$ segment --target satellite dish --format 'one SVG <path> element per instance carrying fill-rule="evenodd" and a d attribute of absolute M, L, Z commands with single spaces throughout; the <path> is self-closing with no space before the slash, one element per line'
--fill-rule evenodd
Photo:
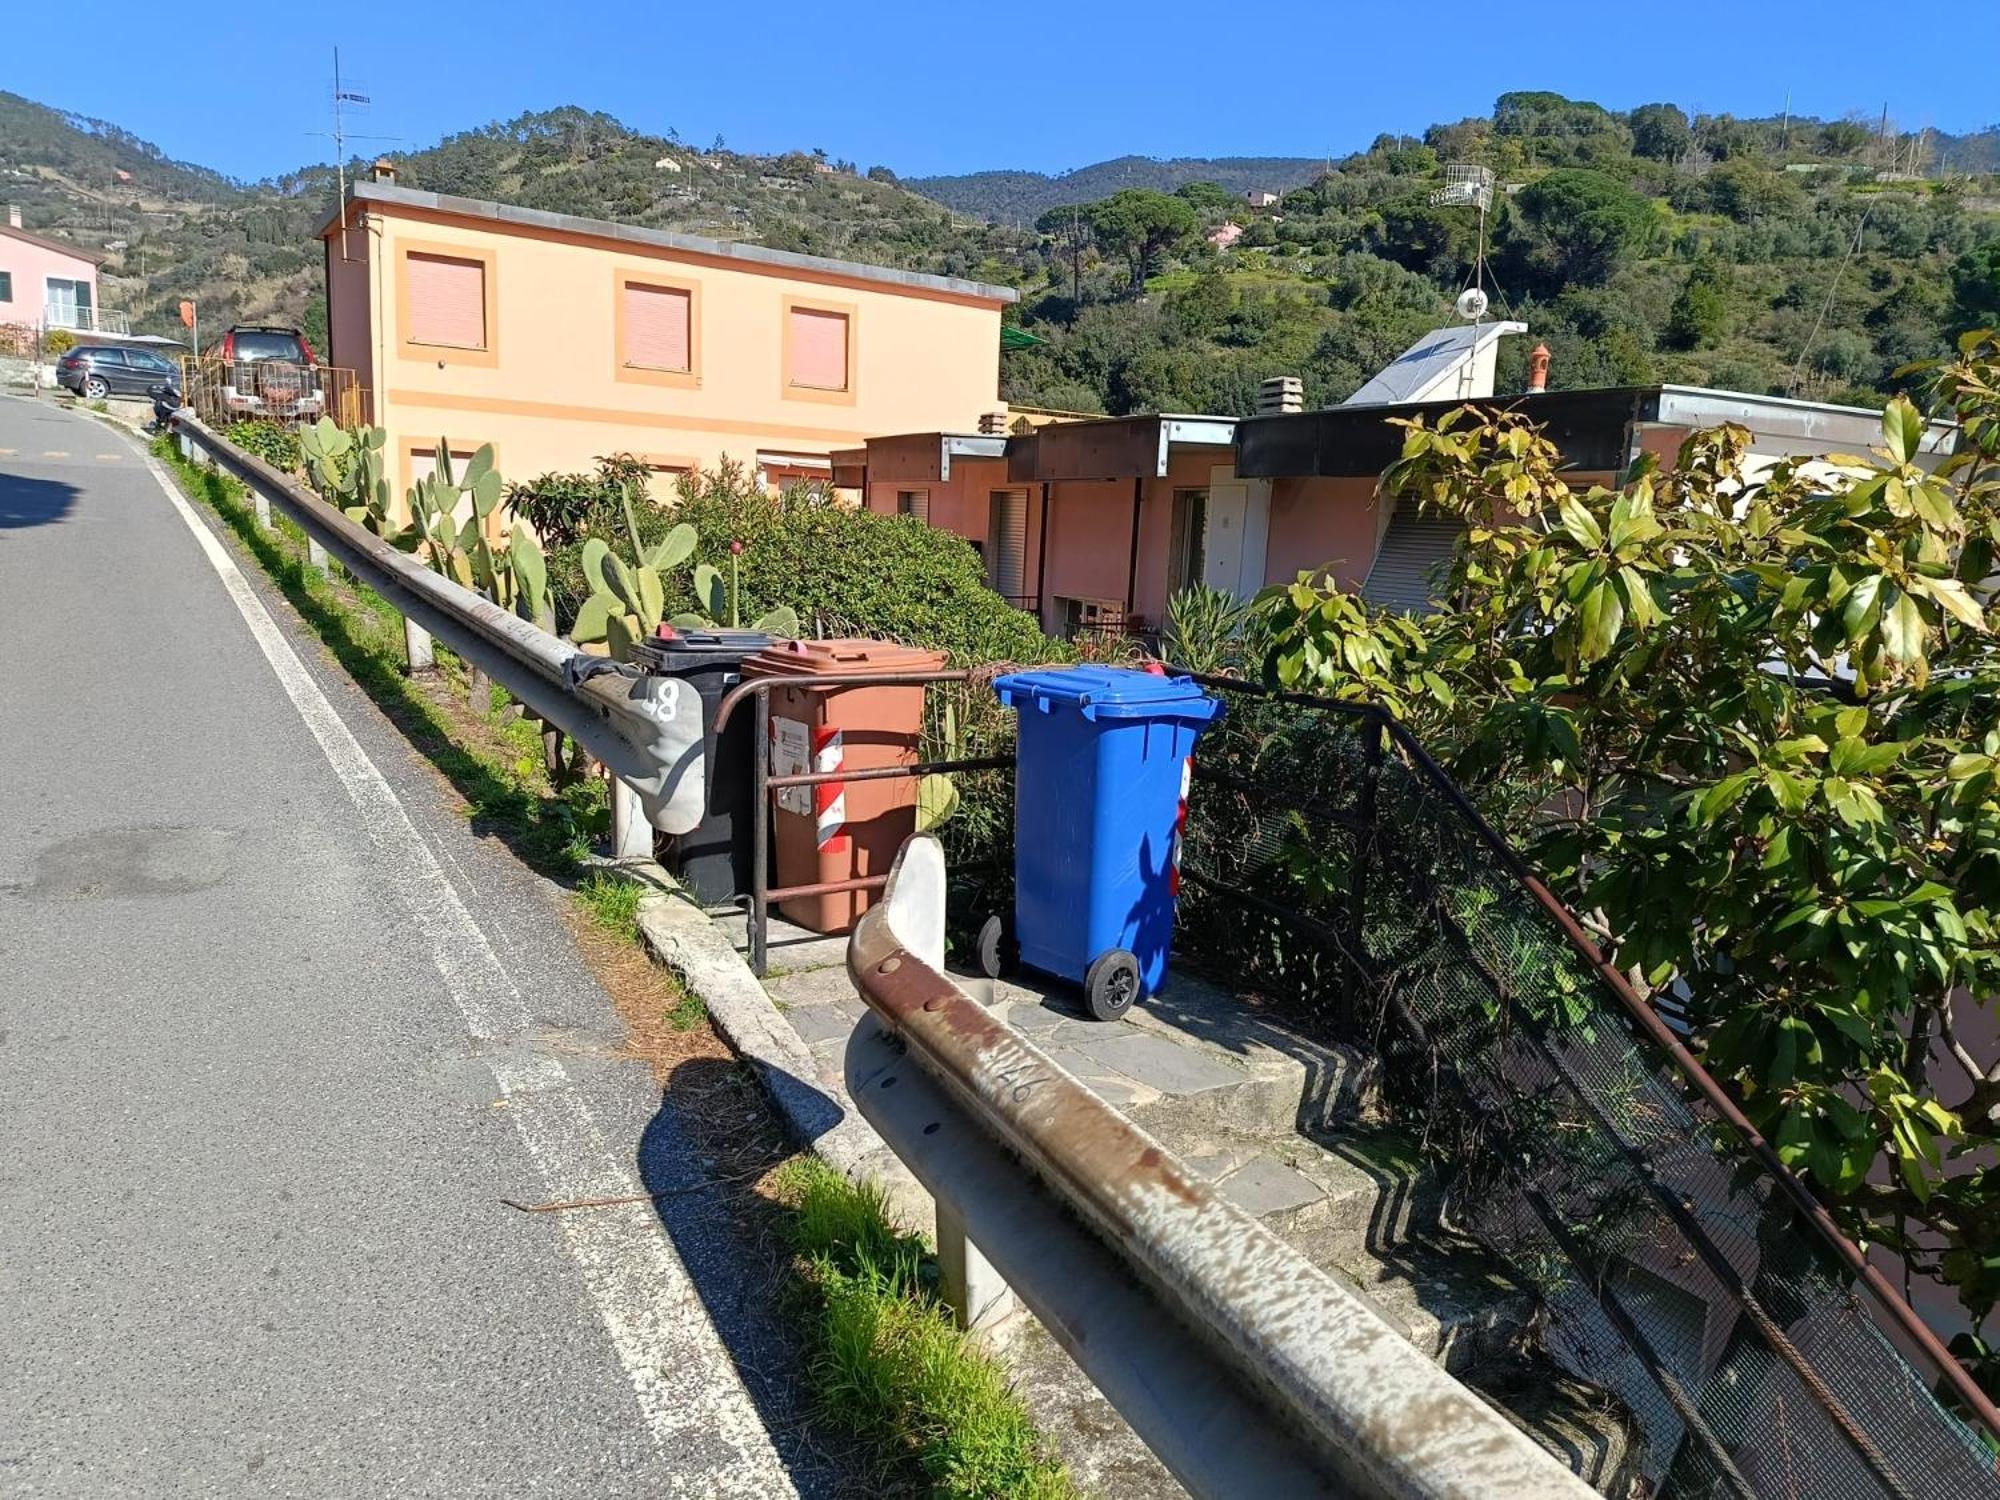
<path fill-rule="evenodd" d="M 1461 291 L 1455 302 L 1455 310 L 1462 319 L 1469 322 L 1482 318 L 1488 310 L 1489 302 L 1487 294 L 1477 286 Z"/>

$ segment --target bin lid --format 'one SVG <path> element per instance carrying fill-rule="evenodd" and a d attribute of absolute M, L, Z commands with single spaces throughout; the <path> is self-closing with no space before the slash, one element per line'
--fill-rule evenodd
<path fill-rule="evenodd" d="M 1023 710 L 1031 707 L 1047 713 L 1059 706 L 1079 709 L 1086 718 L 1169 718 L 1203 724 L 1220 715 L 1224 705 L 1189 677 L 1160 675 L 1129 668 L 1086 665 L 1074 667 L 1041 669 L 1009 674 L 995 679 L 993 687 L 1003 705 Z"/>
<path fill-rule="evenodd" d="M 637 644 L 634 657 L 644 666 L 662 669 L 683 667 L 722 656 L 744 658 L 773 644 L 777 638 L 764 631 L 718 627 L 678 628 L 663 624 L 656 635 Z"/>
<path fill-rule="evenodd" d="M 870 638 L 839 638 L 819 640 L 782 641 L 763 648 L 744 662 L 745 675 L 802 677 L 843 674 L 888 674 L 930 672 L 942 669 L 947 659 L 945 652 L 910 647 Z"/>

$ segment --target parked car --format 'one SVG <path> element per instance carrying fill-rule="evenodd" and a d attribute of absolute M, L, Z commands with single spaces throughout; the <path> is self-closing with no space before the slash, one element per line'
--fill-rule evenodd
<path fill-rule="evenodd" d="M 58 384 L 82 397 L 96 401 L 112 395 L 148 396 L 163 382 L 178 381 L 179 371 L 177 363 L 151 350 L 110 345 L 78 344 L 60 356 L 55 367 Z"/>
<path fill-rule="evenodd" d="M 219 400 L 225 413 L 234 416 L 267 416 L 283 418 L 313 418 L 325 412 L 325 398 L 317 357 L 301 330 L 283 325 L 236 325 L 226 331 L 215 350 L 220 382 Z"/>

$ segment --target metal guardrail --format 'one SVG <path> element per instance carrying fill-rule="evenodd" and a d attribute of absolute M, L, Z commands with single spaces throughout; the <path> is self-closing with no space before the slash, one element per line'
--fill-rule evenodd
<path fill-rule="evenodd" d="M 846 1076 L 861 1111 L 939 1200 L 941 1259 L 948 1231 L 964 1235 L 1044 1322 L 1185 1486 L 1198 1497 L 1353 1496 L 1427 1500 L 1582 1500 L 1595 1492 L 1304 1255 L 1218 1193 L 1185 1165 L 943 974 L 945 868 L 941 845 L 922 835 L 905 844 L 880 901 L 861 917 L 848 946 L 849 972 L 878 1020 L 908 1055 L 866 1022 L 849 1043 Z"/>
<path fill-rule="evenodd" d="M 294 478 L 229 443 L 199 418 L 182 410 L 173 427 L 189 457 L 197 452 L 250 487 L 261 509 L 274 506 L 304 530 L 316 561 L 330 557 L 396 608 L 408 622 L 492 679 L 543 720 L 571 737 L 614 775 L 614 800 L 621 783 L 654 820 L 667 805 L 685 806 L 690 797 L 698 807 L 703 793 L 698 726 L 689 750 L 686 734 L 673 732 L 691 713 L 699 726 L 700 704 L 692 689 L 674 677 L 630 675 L 453 582 L 359 526 Z M 412 640 L 412 661 L 429 645 Z"/>

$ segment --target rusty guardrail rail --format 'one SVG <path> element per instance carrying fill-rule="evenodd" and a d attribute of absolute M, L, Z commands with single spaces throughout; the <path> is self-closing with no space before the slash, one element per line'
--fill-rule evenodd
<path fill-rule="evenodd" d="M 944 855 L 936 839 L 919 835 L 904 845 L 881 901 L 862 916 L 849 943 L 849 973 L 874 1013 L 849 1042 L 846 1079 L 859 1108 L 938 1200 L 942 1260 L 959 1234 L 1012 1286 L 1192 1494 L 1202 1498 L 1351 1495 L 1428 1500 L 1579 1500 L 1595 1492 L 1486 1403 L 1429 1359 L 1333 1277 L 1211 1188 L 1202 1178 L 983 1007 L 943 973 Z"/>
<path fill-rule="evenodd" d="M 629 674 L 446 578 L 358 525 L 295 479 L 227 441 L 185 408 L 176 414 L 174 430 L 185 457 L 200 455 L 250 488 L 262 523 L 274 506 L 306 532 L 310 560 L 322 568 L 330 556 L 404 615 L 411 667 L 429 665 L 433 637 L 505 689 L 540 718 L 569 736 L 613 773 L 614 844 L 620 854 L 651 854 L 649 821 L 669 809 L 699 808 L 704 794 L 699 701 L 678 678 Z M 684 730 L 691 714 L 692 744 Z"/>

